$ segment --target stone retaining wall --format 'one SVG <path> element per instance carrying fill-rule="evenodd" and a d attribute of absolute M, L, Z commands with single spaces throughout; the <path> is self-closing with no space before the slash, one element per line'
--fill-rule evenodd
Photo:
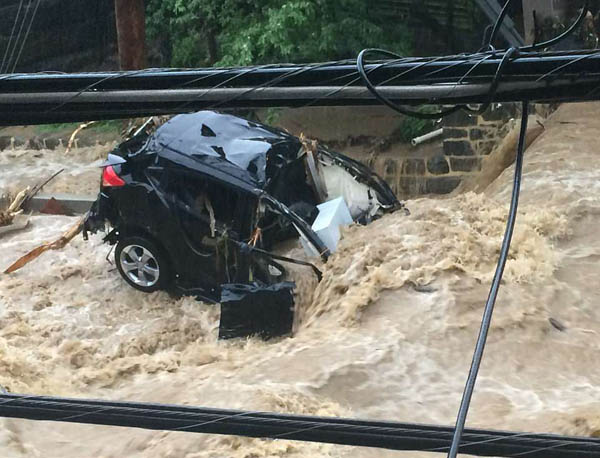
<path fill-rule="evenodd" d="M 510 119 L 519 117 L 517 104 L 496 104 L 481 115 L 470 115 L 463 111 L 459 111 L 443 119 L 443 136 L 419 148 L 408 149 L 405 153 L 383 159 L 376 156 L 363 161 L 383 176 L 400 198 L 414 197 L 425 194 L 446 194 L 455 190 L 465 177 L 478 174 L 481 170 L 483 158 L 491 152 L 507 133 Z"/>
<path fill-rule="evenodd" d="M 470 115 L 463 111 L 459 111 L 444 119 L 444 153 L 450 162 L 451 170 L 461 172 L 479 171 L 482 156 L 488 155 L 499 141 L 503 138 L 506 133 L 504 127 L 509 119 L 518 117 L 519 115 L 516 104 L 492 105 L 483 115 Z"/>
<path fill-rule="evenodd" d="M 460 177 L 451 175 L 448 163 L 441 154 L 434 154 L 427 157 L 389 157 L 384 159 L 378 158 L 373 161 L 368 161 L 367 164 L 386 180 L 397 195 L 401 198 L 413 197 L 425 194 L 447 194 L 457 187 L 461 180 Z"/>
<path fill-rule="evenodd" d="M 66 148 L 70 139 L 70 135 L 66 136 L 42 135 L 29 138 L 24 138 L 20 136 L 0 135 L 0 151 L 7 150 L 27 149 L 32 150 L 40 150 L 44 149 L 53 150 L 60 148 Z M 81 148 L 86 147 L 107 145 L 108 146 L 113 144 L 114 140 L 104 140 L 94 139 L 82 136 L 81 138 L 76 138 L 73 142 L 72 148 Z"/>
<path fill-rule="evenodd" d="M 358 118 L 365 124 L 362 130 L 354 126 L 351 131 L 353 135 L 347 135 L 352 124 L 343 117 L 345 111 L 336 112 L 313 110 L 307 118 L 302 116 L 289 120 L 282 126 L 296 134 L 306 132 L 308 136 L 331 135 L 323 141 L 333 149 L 349 155 L 366 164 L 386 180 L 401 200 L 426 194 L 447 194 L 456 189 L 465 177 L 480 173 L 483 159 L 502 139 L 507 132 L 508 119 L 520 117 L 516 104 L 493 105 L 483 115 L 471 116 L 461 110 L 443 119 L 443 136 L 416 147 L 401 143 L 395 138 L 394 129 L 402 120 L 396 113 L 374 109 L 347 114 L 355 123 Z M 0 130 L 0 150 L 31 149 L 35 150 L 65 148 L 72 132 L 39 134 L 28 138 L 5 135 Z M 73 148 L 105 145 L 109 149 L 118 139 L 97 138 L 87 132 L 75 140 Z M 312 125 L 299 125 L 304 118 L 312 120 L 320 114 L 339 120 L 338 124 L 321 122 L 327 126 L 322 133 Z"/>

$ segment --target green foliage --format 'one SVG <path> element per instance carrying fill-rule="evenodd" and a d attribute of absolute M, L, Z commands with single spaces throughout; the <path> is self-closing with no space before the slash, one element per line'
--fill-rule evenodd
<path fill-rule="evenodd" d="M 37 126 L 36 130 L 41 133 L 52 133 L 61 131 L 66 130 L 75 130 L 81 123 L 56 123 L 54 124 L 45 124 Z"/>
<path fill-rule="evenodd" d="M 422 119 L 414 117 L 404 116 L 400 125 L 393 133 L 393 137 L 403 142 L 408 143 L 414 138 L 428 133 L 432 131 L 436 128 L 436 120 Z M 427 106 L 417 110 L 424 113 L 432 113 L 436 111 L 436 108 Z"/>
<path fill-rule="evenodd" d="M 55 124 L 44 124 L 36 127 L 36 131 L 39 133 L 51 133 L 67 131 L 65 132 L 71 132 L 78 128 L 83 123 L 57 123 Z M 105 132 L 121 132 L 123 120 L 107 120 L 105 121 L 99 121 L 87 128 L 88 131 Z"/>
<path fill-rule="evenodd" d="M 170 64 L 176 66 L 197 66 L 209 64 L 226 65 L 244 65 L 283 62 L 307 62 L 354 57 L 359 50 L 366 47 L 385 47 L 404 54 L 411 48 L 406 29 L 400 25 L 389 21 L 372 11 L 369 0 L 267 0 L 256 2 L 237 0 L 147 0 L 147 27 L 150 38 L 162 40 L 170 52 Z"/>
<path fill-rule="evenodd" d="M 403 142 L 409 143 L 413 138 L 423 135 L 433 130 L 435 125 L 433 121 L 420 119 L 411 117 L 406 117 L 402 122 L 396 133 L 397 133 L 399 139 Z"/>
<path fill-rule="evenodd" d="M 282 108 L 274 108 L 272 107 L 267 109 L 266 114 L 264 121 L 267 125 L 272 125 L 276 124 L 280 117 L 282 112 Z"/>
<path fill-rule="evenodd" d="M 88 128 L 88 130 L 99 132 L 119 132 L 123 129 L 123 125 L 124 121 L 120 119 L 116 119 L 114 120 L 109 120 L 99 121 Z"/>

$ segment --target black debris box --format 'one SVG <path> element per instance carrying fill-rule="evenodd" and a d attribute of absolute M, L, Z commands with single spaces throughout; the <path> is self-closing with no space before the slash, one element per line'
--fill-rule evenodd
<path fill-rule="evenodd" d="M 219 332 L 219 339 L 227 339 L 257 335 L 265 339 L 290 334 L 292 330 L 294 315 L 294 301 L 293 290 L 296 285 L 292 282 L 283 282 L 267 286 L 255 283 L 251 284 L 225 284 L 221 286 L 221 314 Z"/>

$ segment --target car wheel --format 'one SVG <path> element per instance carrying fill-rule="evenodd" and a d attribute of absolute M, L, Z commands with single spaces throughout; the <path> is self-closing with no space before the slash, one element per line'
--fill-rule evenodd
<path fill-rule="evenodd" d="M 151 292 L 168 287 L 171 276 L 170 267 L 166 258 L 158 247 L 154 243 L 147 239 L 142 237 L 126 237 L 118 241 L 115 252 L 115 262 L 122 277 L 133 287 L 144 292 Z"/>

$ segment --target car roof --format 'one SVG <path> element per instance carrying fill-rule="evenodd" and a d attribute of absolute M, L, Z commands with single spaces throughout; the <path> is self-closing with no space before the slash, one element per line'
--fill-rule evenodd
<path fill-rule="evenodd" d="M 237 186 L 263 189 L 268 182 L 270 172 L 296 159 L 302 145 L 299 139 L 281 130 L 231 115 L 210 111 L 202 111 L 194 113 L 177 115 L 157 129 L 151 136 L 146 146 L 147 151 L 156 153 L 160 158 L 187 168 L 194 169 Z"/>

